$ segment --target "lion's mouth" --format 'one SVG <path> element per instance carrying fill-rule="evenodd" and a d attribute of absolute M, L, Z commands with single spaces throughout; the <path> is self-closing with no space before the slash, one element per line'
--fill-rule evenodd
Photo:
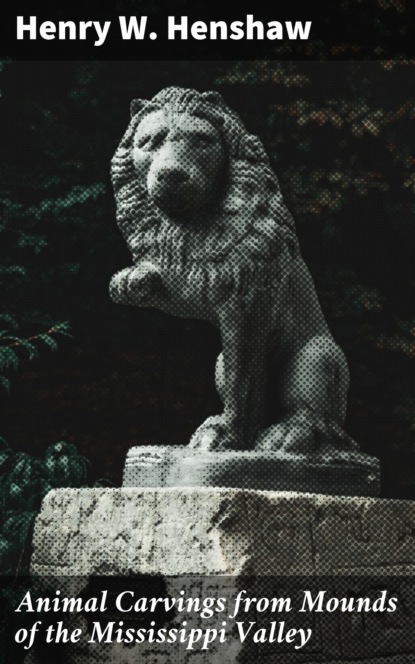
<path fill-rule="evenodd" d="M 194 191 L 192 188 L 178 186 L 175 190 L 163 187 L 156 187 L 152 193 L 152 197 L 156 205 L 163 211 L 167 213 L 176 215 L 181 214 L 185 214 L 190 212 L 198 207 L 198 201 Z"/>

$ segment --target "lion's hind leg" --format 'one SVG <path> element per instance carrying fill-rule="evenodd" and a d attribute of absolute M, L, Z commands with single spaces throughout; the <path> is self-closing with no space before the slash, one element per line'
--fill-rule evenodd
<path fill-rule="evenodd" d="M 273 450 L 282 449 L 288 452 L 301 453 L 327 451 L 331 448 L 347 450 L 358 449 L 357 445 L 342 429 L 346 412 L 346 402 L 349 380 L 347 364 L 343 353 L 330 336 L 316 336 L 311 339 L 288 359 L 283 370 L 281 380 L 281 396 L 283 408 L 286 415 L 283 421 L 262 432 L 258 438 L 256 448 Z"/>

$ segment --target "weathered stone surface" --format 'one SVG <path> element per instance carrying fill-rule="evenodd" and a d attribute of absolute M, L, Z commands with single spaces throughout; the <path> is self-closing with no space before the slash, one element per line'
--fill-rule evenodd
<path fill-rule="evenodd" d="M 378 460 L 357 452 L 331 452 L 325 455 L 318 454 L 312 455 L 287 453 L 282 450 L 276 452 L 270 451 L 231 451 L 213 452 L 200 450 L 196 453 L 187 447 L 157 446 L 142 446 L 129 449 L 126 460 L 123 478 L 123 487 L 220 487 L 254 489 L 272 491 L 287 491 L 308 492 L 347 496 L 378 496 L 380 489 Z"/>
<path fill-rule="evenodd" d="M 245 589 L 249 597 L 297 596 L 301 589 L 326 590 L 332 597 L 371 596 L 382 588 L 398 594 L 402 606 L 398 614 L 277 614 L 277 620 L 292 620 L 291 626 L 313 629 L 313 638 L 305 649 L 297 652 L 287 643 L 264 645 L 233 640 L 205 651 L 145 643 L 130 648 L 119 643 L 88 643 L 88 637 L 68 650 L 64 662 L 70 664 L 96 664 L 103 661 L 113 664 L 143 663 L 248 664 L 254 660 L 262 664 L 295 664 L 411 664 L 414 660 L 415 608 L 415 504 L 407 501 L 248 490 L 247 489 L 182 488 L 69 489 L 52 491 L 46 498 L 35 526 L 32 573 L 36 578 L 56 579 L 62 592 L 70 595 L 91 592 L 93 596 L 108 585 L 108 577 L 123 577 L 124 587 L 143 595 L 143 575 L 147 575 L 155 596 L 177 597 L 181 591 L 192 597 L 235 597 L 238 590 Z M 244 618 L 256 620 L 258 627 L 269 629 L 269 615 L 255 613 Z M 88 634 L 87 616 L 78 614 L 68 620 Z M 205 628 L 207 623 L 197 615 L 185 616 L 191 626 Z M 230 617 L 219 614 L 208 626 L 220 629 L 224 616 L 230 624 Z M 175 622 L 161 622 L 162 626 L 179 624 Z M 39 663 L 32 655 L 27 663 Z M 165 584 L 162 592 L 158 578 Z"/>
<path fill-rule="evenodd" d="M 409 501 L 324 496 L 320 495 L 231 489 L 199 488 L 125 489 L 69 489 L 52 491 L 47 496 L 36 522 L 31 572 L 39 575 L 58 570 L 63 574 L 74 575 L 143 573 L 170 575 L 190 574 L 241 575 L 246 570 L 254 574 L 325 574 L 366 573 L 367 569 L 407 574 L 415 563 L 415 504 Z"/>

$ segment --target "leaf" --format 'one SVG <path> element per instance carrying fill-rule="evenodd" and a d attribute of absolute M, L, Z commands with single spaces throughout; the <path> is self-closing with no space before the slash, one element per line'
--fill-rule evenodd
<path fill-rule="evenodd" d="M 20 265 L 16 265 L 12 266 L 0 266 L 0 277 L 3 275 L 20 275 L 26 277 L 27 277 L 27 269 L 24 267 Z"/>
<path fill-rule="evenodd" d="M 37 255 L 42 249 L 46 247 L 48 243 L 44 237 L 35 235 L 22 234 L 18 240 L 18 245 L 22 248 L 29 248 L 33 249 Z"/>
<path fill-rule="evenodd" d="M 0 386 L 4 389 L 9 393 L 10 393 L 10 386 L 11 388 L 10 382 L 9 380 L 2 376 L 0 376 Z"/>
<path fill-rule="evenodd" d="M 6 447 L 0 450 L 0 480 L 2 481 L 6 473 L 7 473 L 12 469 L 14 462 L 14 454 L 11 448 Z"/>
<path fill-rule="evenodd" d="M 21 549 L 25 546 L 26 541 L 31 533 L 37 512 L 31 511 L 12 511 L 6 514 L 6 518 L 1 528 L 1 535 Z"/>
<path fill-rule="evenodd" d="M 19 359 L 17 354 L 14 350 L 7 346 L 0 346 L 0 369 L 3 370 L 8 368 L 17 369 L 19 365 Z"/>
<path fill-rule="evenodd" d="M 79 487 L 85 484 L 87 475 L 88 461 L 86 458 L 78 454 L 77 449 L 75 445 L 61 441 L 49 446 L 46 451 L 44 464 L 49 481 L 56 487 L 64 486 Z"/>
<path fill-rule="evenodd" d="M 47 199 L 41 202 L 38 206 L 34 206 L 28 210 L 28 213 L 36 218 L 40 218 L 46 213 L 52 214 L 56 216 L 58 221 L 62 219 L 62 212 L 71 208 L 76 205 L 82 204 L 89 200 L 95 201 L 97 198 L 105 193 L 105 185 L 99 182 L 91 185 L 77 185 L 71 188 L 67 195 L 63 197 L 52 199 Z M 64 217 L 65 223 L 68 217 Z"/>
<path fill-rule="evenodd" d="M 31 359 L 32 360 L 39 357 L 39 352 L 36 346 L 31 342 L 25 339 L 21 339 L 20 341 L 20 345 L 28 352 L 30 360 Z"/>
<path fill-rule="evenodd" d="M 72 338 L 73 336 L 71 332 L 71 326 L 68 320 L 63 322 L 55 324 L 51 330 L 55 333 Z"/>
<path fill-rule="evenodd" d="M 20 342 L 20 337 L 12 335 L 11 336 L 7 330 L 3 330 L 1 331 L 0 332 L 0 337 L 3 341 Z"/>
<path fill-rule="evenodd" d="M 39 458 L 30 456 L 29 454 L 18 452 L 14 458 L 14 466 L 5 478 L 2 485 L 3 501 L 6 509 L 19 510 L 33 510 L 37 508 L 43 495 L 43 482 L 45 475 L 43 464 Z"/>
<path fill-rule="evenodd" d="M 0 313 L 0 322 L 8 324 L 10 328 L 14 329 L 18 329 L 19 325 L 16 318 L 13 315 L 5 313 Z"/>
<path fill-rule="evenodd" d="M 50 335 L 46 334 L 39 334 L 38 339 L 44 342 L 52 351 L 56 351 L 58 347 L 58 345 L 56 341 Z"/>

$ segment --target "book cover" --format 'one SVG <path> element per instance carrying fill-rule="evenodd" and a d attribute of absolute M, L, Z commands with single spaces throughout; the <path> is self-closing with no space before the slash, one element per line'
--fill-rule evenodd
<path fill-rule="evenodd" d="M 298 6 L 219 8 L 204 4 L 166 8 L 148 3 L 126 3 L 11 10 L 3 25 L 1 75 L 2 142 L 0 252 L 1 523 L 0 536 L 2 662 L 44 662 L 57 657 L 69 662 L 217 661 L 358 662 L 409 664 L 414 656 L 413 605 L 415 461 L 414 378 L 415 337 L 414 206 L 415 199 L 413 9 L 401 0 L 303 8 Z M 326 473 L 303 467 L 291 477 L 288 466 L 281 466 L 281 482 L 274 484 L 270 461 L 249 471 L 259 425 L 252 423 L 254 380 L 268 373 L 268 353 L 258 371 L 250 346 L 257 352 L 272 310 L 275 320 L 264 344 L 271 339 L 277 356 L 262 401 L 261 429 L 281 425 L 257 450 L 315 458 L 333 443 L 340 460 Z M 305 384 L 298 414 L 323 397 L 338 416 L 335 428 L 328 407 L 312 421 L 289 418 L 293 354 L 302 351 L 302 326 L 316 325 L 313 338 L 323 338 L 326 325 L 334 345 L 296 381 Z M 350 488 L 342 460 L 358 443 L 359 453 L 380 462 L 380 489 Z M 203 483 L 207 455 L 223 458 L 234 449 L 248 456 L 226 480 L 209 480 L 196 500 L 190 490 Z M 302 255 L 322 313 L 307 313 L 311 295 L 288 279 L 293 256 Z M 149 125 L 131 143 L 133 171 L 132 200 L 118 158 L 135 117 Z M 216 421 L 198 436 L 202 422 L 221 413 L 234 376 L 240 430 Z M 165 153 L 159 158 L 168 193 L 148 164 L 167 135 L 180 166 L 171 176 Z M 132 499 L 84 506 L 72 522 L 75 496 L 116 495 L 119 491 Z M 334 347 L 344 354 L 348 368 L 339 395 L 332 393 L 327 371 L 342 383 L 343 359 L 332 365 Z M 191 266 L 185 280 L 169 283 L 188 243 Z M 160 461 L 161 498 L 141 450 Z M 260 303 L 272 280 L 289 285 L 264 307 Z M 218 379 L 218 355 L 244 349 L 237 363 L 225 359 L 224 379 Z M 132 479 L 126 482 L 125 459 L 132 448 L 139 451 Z M 240 298 L 221 328 L 227 289 Z M 206 557 L 219 527 L 222 562 Z M 179 453 L 189 444 L 201 462 L 188 468 Z M 124 520 L 124 535 L 109 535 L 105 524 Z M 186 292 L 202 282 L 200 307 Z M 106 553 L 90 570 L 85 560 L 101 549 Z M 72 539 L 82 565 L 69 563 Z M 159 280 L 157 255 L 170 262 Z M 314 498 L 295 498 L 298 493 L 325 497 L 318 510 Z M 168 223 L 162 250 L 157 229 Z M 167 482 L 163 468 L 179 467 Z M 240 341 L 231 347 L 243 314 Z M 253 282 L 259 287 L 251 298 L 246 294 Z M 217 203 L 223 215 L 208 215 Z M 196 168 L 195 189 L 187 182 Z"/>

